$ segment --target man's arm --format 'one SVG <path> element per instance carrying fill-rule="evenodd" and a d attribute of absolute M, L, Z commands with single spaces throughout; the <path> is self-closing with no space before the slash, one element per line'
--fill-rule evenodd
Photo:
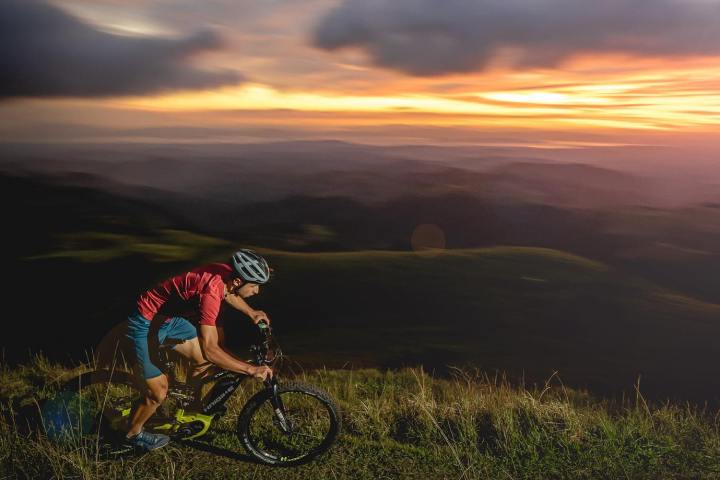
<path fill-rule="evenodd" d="M 250 317 L 254 324 L 256 324 L 262 320 L 266 321 L 269 325 L 270 321 L 267 315 L 262 311 L 253 309 L 240 295 L 234 294 L 229 294 L 225 299 L 228 304 Z"/>
<path fill-rule="evenodd" d="M 272 375 L 272 370 L 266 366 L 255 366 L 243 361 L 236 359 L 222 349 L 218 342 L 218 331 L 215 326 L 207 325 L 200 325 L 200 345 L 206 359 L 224 369 L 235 372 L 247 374 L 263 380 L 267 377 Z"/>

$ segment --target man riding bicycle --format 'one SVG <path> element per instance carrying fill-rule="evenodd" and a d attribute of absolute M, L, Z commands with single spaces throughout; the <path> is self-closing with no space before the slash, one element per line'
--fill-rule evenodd
<path fill-rule="evenodd" d="M 230 262 L 206 265 L 168 279 L 141 295 L 137 302 L 137 309 L 128 318 L 127 337 L 131 340 L 137 359 L 136 372 L 145 382 L 145 399 L 132 411 L 126 439 L 128 443 L 143 450 L 152 450 L 166 445 L 170 440 L 168 436 L 144 431 L 142 427 L 165 399 L 168 388 L 168 378 L 151 362 L 148 338 L 153 320 L 158 314 L 167 316 L 157 331 L 157 341 L 160 345 L 168 338 L 185 341 L 170 347 L 189 360 L 193 367 L 191 377 L 198 377 L 212 364 L 233 372 L 246 374 L 262 380 L 273 374 L 268 366 L 254 366 L 236 358 L 224 348 L 224 329 L 216 323 L 223 302 L 244 313 L 256 324 L 261 321 L 270 322 L 266 314 L 249 306 L 245 299 L 258 293 L 260 286 L 268 282 L 271 273 L 266 260 L 252 250 L 242 249 L 233 254 Z M 199 330 L 184 317 L 196 317 Z M 189 306 L 193 311 L 191 315 L 181 315 Z"/>

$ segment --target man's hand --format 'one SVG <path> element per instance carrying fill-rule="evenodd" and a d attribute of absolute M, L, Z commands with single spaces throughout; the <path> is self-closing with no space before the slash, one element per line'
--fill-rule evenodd
<path fill-rule="evenodd" d="M 273 374 L 272 369 L 266 366 L 253 366 L 248 373 L 253 376 L 253 377 L 264 381 L 268 378 L 272 378 Z"/>
<path fill-rule="evenodd" d="M 265 312 L 257 310 L 253 310 L 249 315 L 254 324 L 257 325 L 260 321 L 264 321 L 269 325 L 270 325 L 270 321 L 269 317 L 265 314 Z"/>

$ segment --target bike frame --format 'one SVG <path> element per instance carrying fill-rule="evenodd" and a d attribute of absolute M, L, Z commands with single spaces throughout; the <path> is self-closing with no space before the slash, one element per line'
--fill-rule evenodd
<path fill-rule="evenodd" d="M 167 348 L 162 348 L 162 361 L 169 379 L 168 397 L 176 398 L 182 406 L 173 413 L 172 421 L 159 424 L 153 426 L 153 430 L 161 430 L 171 435 L 180 435 L 186 439 L 193 439 L 206 434 L 213 421 L 226 412 L 225 404 L 248 376 L 243 374 L 239 374 L 225 370 L 221 370 L 209 376 L 191 384 L 179 381 L 175 374 L 174 363 L 168 356 Z M 285 409 L 277 392 L 278 386 L 277 377 L 273 377 L 264 381 L 265 389 L 272 390 L 271 402 L 280 426 L 283 431 L 287 433 L 291 431 L 291 427 L 286 420 Z M 261 345 L 255 345 L 250 349 L 256 358 L 250 362 L 256 365 L 271 365 L 273 361 L 268 361 L 267 356 L 269 350 L 270 334 L 269 327 L 265 326 L 260 328 L 264 336 L 264 340 Z M 203 386 L 211 382 L 216 382 L 206 396 L 200 397 Z M 129 416 L 131 409 L 122 411 L 123 418 Z"/>

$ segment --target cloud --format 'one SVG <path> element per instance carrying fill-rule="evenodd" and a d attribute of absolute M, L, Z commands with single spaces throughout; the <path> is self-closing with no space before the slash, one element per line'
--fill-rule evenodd
<path fill-rule="evenodd" d="M 483 71 L 496 59 L 517 68 L 555 67 L 577 53 L 616 52 L 650 56 L 711 55 L 720 54 L 720 0 L 384 0 L 344 0 L 341 4 L 324 15 L 314 29 L 312 41 L 315 46 L 328 50 L 355 47 L 365 50 L 375 64 L 419 76 L 428 76 L 459 72 Z"/>
<path fill-rule="evenodd" d="M 27 96 L 39 97 L 52 96 L 93 97 L 115 95 L 138 95 L 178 89 L 204 89 L 243 82 L 243 76 L 233 71 L 204 71 L 191 66 L 188 62 L 193 55 L 204 51 L 215 50 L 222 46 L 219 37 L 211 31 L 200 31 L 182 38 L 164 38 L 115 35 L 100 31 L 55 7 L 35 0 L 3 0 L 0 5 L 0 98 Z"/>

